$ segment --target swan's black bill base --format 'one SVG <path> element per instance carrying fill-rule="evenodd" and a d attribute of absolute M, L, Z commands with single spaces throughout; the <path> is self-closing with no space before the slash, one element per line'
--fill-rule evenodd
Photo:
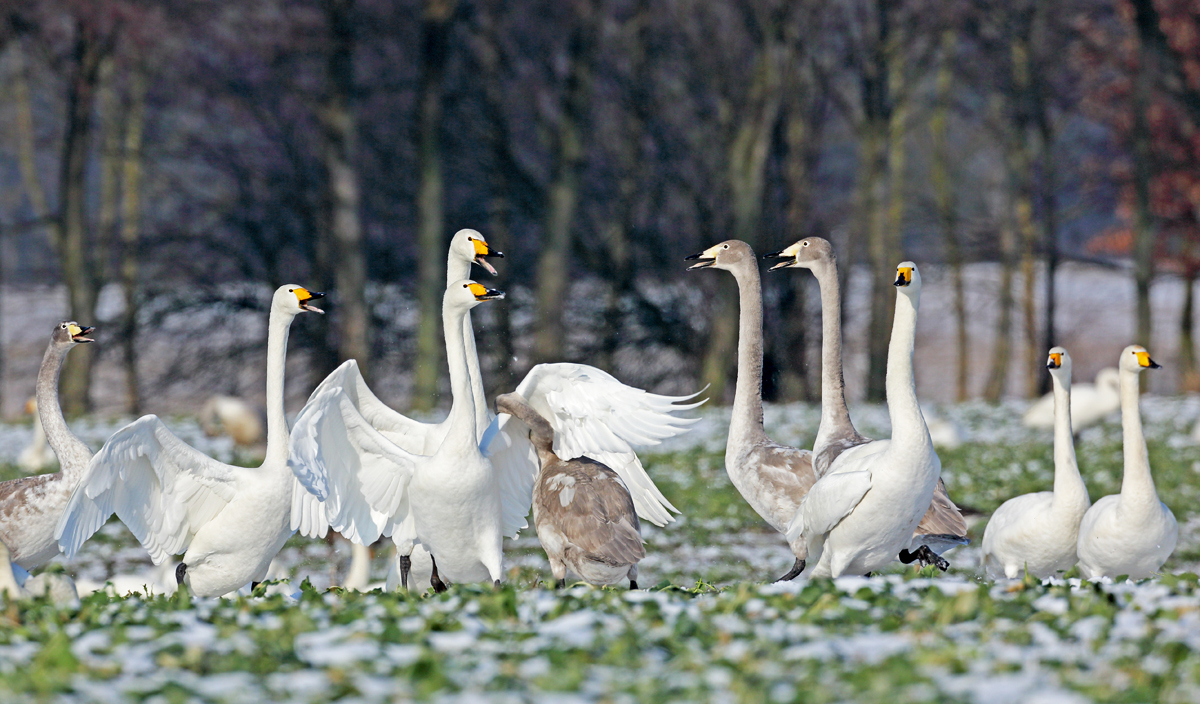
<path fill-rule="evenodd" d="M 929 565 L 934 565 L 941 571 L 946 572 L 949 567 L 949 562 L 925 545 L 921 545 L 916 551 L 910 552 L 905 549 L 900 551 L 899 556 L 899 560 L 904 564 L 910 564 L 915 561 L 919 560 L 922 567 Z"/>
<path fill-rule="evenodd" d="M 792 568 L 784 575 L 775 581 L 783 582 L 781 581 L 790 581 L 799 575 L 805 569 L 806 561 L 803 559 L 797 558 Z"/>

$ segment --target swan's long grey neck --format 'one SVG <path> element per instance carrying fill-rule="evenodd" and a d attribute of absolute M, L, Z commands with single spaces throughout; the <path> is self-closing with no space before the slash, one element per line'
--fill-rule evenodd
<path fill-rule="evenodd" d="M 289 428 L 285 412 L 285 367 L 287 346 L 293 315 L 279 312 L 272 306 L 268 327 L 266 396 L 267 414 L 267 446 L 265 462 L 273 460 L 283 462 L 285 466 L 288 452 Z"/>
<path fill-rule="evenodd" d="M 1122 369 L 1120 373 L 1120 393 L 1123 433 L 1124 457 L 1124 468 L 1121 492 L 1121 502 L 1131 499 L 1157 502 L 1157 495 L 1150 468 L 1140 415 L 1139 400 L 1139 373 Z"/>
<path fill-rule="evenodd" d="M 1062 500 L 1070 500 L 1070 504 L 1074 506 L 1081 493 L 1086 495 L 1086 489 L 1078 469 L 1073 439 L 1073 432 L 1070 415 L 1070 403 L 1071 383 L 1069 372 L 1060 375 L 1052 374 L 1052 380 L 1054 399 L 1054 452 L 1055 476 L 1053 493 L 1055 502 Z"/>
<path fill-rule="evenodd" d="M 91 450 L 71 432 L 67 425 L 59 403 L 58 392 L 59 378 L 64 360 L 70 348 L 56 345 L 52 341 L 46 351 L 37 377 L 36 390 L 39 418 L 47 440 L 58 457 L 63 474 L 69 477 L 78 477 L 82 475 L 91 457 Z"/>
<path fill-rule="evenodd" d="M 913 365 L 916 325 L 920 291 L 898 291 L 893 327 L 888 350 L 885 391 L 891 425 L 892 447 L 929 444 L 929 434 L 916 397 Z"/>
<path fill-rule="evenodd" d="M 456 307 L 448 307 L 443 305 L 443 324 L 446 335 L 447 356 L 452 394 L 452 404 L 448 418 L 449 426 L 447 440 L 454 438 L 472 438 L 474 442 L 478 442 L 476 410 L 476 406 L 467 367 L 467 360 L 464 336 L 449 335 L 449 331 L 463 329 L 469 310 Z"/>
<path fill-rule="evenodd" d="M 762 298 L 760 276 L 755 262 L 752 258 L 731 269 L 739 288 L 739 332 L 737 354 L 737 373 L 729 436 L 729 450 L 766 437 L 763 427 L 763 412 L 761 392 L 763 361 Z"/>
<path fill-rule="evenodd" d="M 850 417 L 845 399 L 843 370 L 840 289 L 836 262 L 817 265 L 812 270 L 819 284 L 821 301 L 822 329 L 821 417 L 813 452 L 817 453 L 834 439 L 849 438 L 858 436 Z"/>
<path fill-rule="evenodd" d="M 481 439 L 490 421 L 488 407 L 481 372 L 470 312 L 468 309 L 461 326 L 465 355 L 467 362 L 472 396 L 476 413 L 477 439 Z M 454 282 L 470 278 L 471 270 L 471 262 L 462 260 L 451 251 L 447 261 L 447 288 Z"/>

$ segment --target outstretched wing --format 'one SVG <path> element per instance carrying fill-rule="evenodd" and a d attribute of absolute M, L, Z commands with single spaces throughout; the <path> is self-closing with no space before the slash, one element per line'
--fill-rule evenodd
<path fill-rule="evenodd" d="M 170 556 L 185 551 L 197 531 L 227 506 L 236 494 L 236 469 L 212 459 L 183 442 L 168 429 L 157 416 L 147 415 L 117 431 L 93 458 L 57 526 L 55 536 L 69 560 L 114 512 L 148 551 L 154 564 L 160 564 Z"/>
<path fill-rule="evenodd" d="M 535 365 L 516 389 L 551 425 L 555 432 L 554 451 L 559 458 L 567 460 L 586 455 L 611 467 L 627 485 L 640 517 L 660 526 L 672 521 L 671 511 L 678 512 L 649 478 L 634 451 L 635 446 L 650 446 L 686 431 L 697 419 L 676 417 L 674 413 L 695 408 L 704 402 L 685 403 L 699 394 L 676 397 L 657 395 L 623 384 L 604 371 L 588 365 L 558 363 Z M 533 482 L 538 470 L 536 454 L 528 440 L 528 428 L 517 419 L 502 414 L 491 426 L 481 442 L 481 447 L 491 460 L 500 481 L 505 512 L 505 535 L 512 535 L 525 525 L 524 518 L 531 504 Z M 499 436 L 505 437 L 497 446 Z"/>
<path fill-rule="evenodd" d="M 331 374 L 311 397 L 297 418 L 290 436 L 289 465 L 303 489 L 323 502 L 329 525 L 354 542 L 368 546 L 397 523 L 403 522 L 407 512 L 406 492 L 414 472 L 416 455 L 399 447 L 376 428 L 369 414 L 378 412 L 374 405 L 381 405 L 373 395 L 367 398 L 354 380 L 362 381 L 355 366 L 344 387 L 333 382 L 335 376 Z M 303 497 L 293 497 L 292 528 L 303 528 L 311 504 Z M 339 370 L 348 369 L 348 361 Z"/>
<path fill-rule="evenodd" d="M 363 419 L 381 435 L 401 449 L 413 455 L 432 455 L 441 443 L 449 427 L 444 423 L 427 423 L 411 419 L 392 409 L 377 398 L 367 385 L 360 371 L 356 360 L 351 359 L 345 362 L 327 376 L 310 395 L 309 404 L 329 388 L 337 388 L 347 395 Z"/>

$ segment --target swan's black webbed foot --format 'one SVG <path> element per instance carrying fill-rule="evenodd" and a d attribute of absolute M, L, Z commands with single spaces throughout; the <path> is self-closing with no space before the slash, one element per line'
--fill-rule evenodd
<path fill-rule="evenodd" d="M 495 591 L 499 592 L 502 588 L 501 583 L 501 581 L 497 579 L 498 580 L 494 580 L 493 586 Z"/>
<path fill-rule="evenodd" d="M 639 589 L 638 585 L 636 581 L 636 580 L 631 579 L 629 589 L 631 590 L 635 590 Z"/>
<path fill-rule="evenodd" d="M 911 552 L 905 549 L 901 550 L 899 556 L 899 560 L 904 564 L 910 564 L 915 561 L 919 560 L 922 567 L 930 565 L 936 566 L 939 570 L 944 572 L 948 570 L 949 566 L 948 561 L 943 558 L 926 545 L 922 545 L 916 550 Z"/>
<path fill-rule="evenodd" d="M 399 558 L 400 571 L 401 575 L 401 583 L 404 589 L 408 591 L 409 587 L 408 581 L 411 568 L 411 557 L 408 555 L 401 555 Z"/>
<path fill-rule="evenodd" d="M 448 587 L 440 578 L 437 570 L 436 563 L 431 555 L 432 572 L 431 575 L 431 585 L 435 593 L 441 593 L 447 591 Z"/>
<path fill-rule="evenodd" d="M 565 578 L 561 578 L 556 581 L 555 585 L 555 589 L 565 588 L 566 584 Z"/>
<path fill-rule="evenodd" d="M 251 595 L 253 595 L 256 590 L 261 583 L 262 582 L 256 581 L 252 581 L 251 584 Z"/>
<path fill-rule="evenodd" d="M 182 562 L 175 568 L 175 577 L 177 581 L 177 585 L 182 585 L 184 581 L 187 570 L 187 564 Z"/>
<path fill-rule="evenodd" d="M 805 569 L 806 561 L 803 559 L 797 558 L 792 568 L 784 575 L 775 581 L 783 582 L 781 581 L 790 581 L 799 575 Z"/>

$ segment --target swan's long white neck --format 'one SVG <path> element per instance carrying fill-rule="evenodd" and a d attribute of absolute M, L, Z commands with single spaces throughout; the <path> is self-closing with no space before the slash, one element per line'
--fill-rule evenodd
<path fill-rule="evenodd" d="M 287 346 L 291 325 L 294 315 L 278 311 L 272 306 L 268 326 L 266 399 L 267 409 L 267 448 L 264 463 L 274 461 L 282 464 L 285 468 L 288 455 L 289 428 L 285 412 L 284 380 Z"/>
<path fill-rule="evenodd" d="M 1139 378 L 1137 372 L 1121 369 L 1120 374 L 1120 390 L 1123 432 L 1124 458 L 1124 468 L 1120 499 L 1122 504 L 1129 502 L 1137 504 L 1158 504 L 1158 499 L 1148 460 L 1148 452 L 1144 437 L 1140 415 L 1139 400 Z"/>
<path fill-rule="evenodd" d="M 465 356 L 476 417 L 477 439 L 481 439 L 491 419 L 481 375 L 481 371 L 469 309 L 465 314 L 461 328 Z M 452 250 L 448 255 L 447 264 L 447 288 L 452 283 L 470 278 L 471 262 L 458 258 Z"/>
<path fill-rule="evenodd" d="M 1078 469 L 1073 439 L 1073 434 L 1070 413 L 1071 380 L 1068 374 L 1052 374 L 1054 401 L 1054 452 L 1055 474 L 1052 507 L 1063 506 L 1077 506 L 1080 498 L 1086 497 L 1087 491 Z"/>
<path fill-rule="evenodd" d="M 468 375 L 466 345 L 467 335 L 455 335 L 450 332 L 463 329 L 464 321 L 469 324 L 468 310 L 462 308 L 443 306 L 443 323 L 446 339 L 447 355 L 452 395 L 452 403 L 448 418 L 449 426 L 448 434 L 444 445 L 453 440 L 460 439 L 474 445 L 478 443 L 476 408 L 471 379 Z"/>
<path fill-rule="evenodd" d="M 739 286 L 739 332 L 737 354 L 737 372 L 728 443 L 730 449 L 741 449 L 757 440 L 766 437 L 763 427 L 763 411 L 761 390 L 763 361 L 762 305 L 761 282 L 756 262 L 751 259 L 748 265 L 745 261 L 730 269 Z"/>
<path fill-rule="evenodd" d="M 59 379 L 64 359 L 70 348 L 51 342 L 46 351 L 37 377 L 36 392 L 39 418 L 47 440 L 58 457 L 63 475 L 73 481 L 81 478 L 92 455 L 90 449 L 69 430 L 59 403 L 58 393 Z"/>
<path fill-rule="evenodd" d="M 858 435 L 851 420 L 845 400 L 843 371 L 840 290 L 836 264 L 818 264 L 812 270 L 818 281 L 821 296 L 822 340 L 821 417 L 813 449 L 815 454 L 819 454 L 823 448 L 836 438 L 853 437 Z"/>
<path fill-rule="evenodd" d="M 917 315 L 919 304 L 919 291 L 898 291 L 887 361 L 885 391 L 892 431 L 892 449 L 932 446 L 928 431 L 916 397 L 913 363 Z"/>

